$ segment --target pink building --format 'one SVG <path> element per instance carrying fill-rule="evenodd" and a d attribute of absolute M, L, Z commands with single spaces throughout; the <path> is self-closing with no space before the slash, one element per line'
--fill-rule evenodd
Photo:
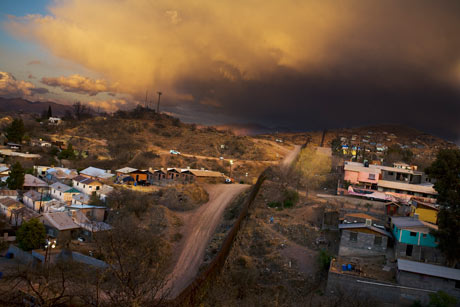
<path fill-rule="evenodd" d="M 350 162 L 346 162 L 344 166 L 344 170 L 345 172 L 344 176 L 344 180 L 350 182 L 351 184 L 361 186 L 365 188 L 372 189 L 376 189 L 378 181 L 379 181 L 381 172 L 380 167 L 373 165 L 369 165 L 369 167 L 363 166 L 363 164 L 359 163 Z"/>

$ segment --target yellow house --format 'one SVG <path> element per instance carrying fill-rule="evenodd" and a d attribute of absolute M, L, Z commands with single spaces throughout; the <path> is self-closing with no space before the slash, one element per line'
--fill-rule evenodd
<path fill-rule="evenodd" d="M 439 206 L 434 204 L 427 203 L 416 200 L 412 199 L 414 200 L 411 200 L 411 216 L 414 216 L 414 214 L 417 214 L 419 219 L 420 220 L 434 224 L 437 224 L 437 217 L 439 210 Z"/>

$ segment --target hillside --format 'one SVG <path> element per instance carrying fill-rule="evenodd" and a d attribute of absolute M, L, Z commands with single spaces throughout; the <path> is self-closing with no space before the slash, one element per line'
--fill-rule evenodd
<path fill-rule="evenodd" d="M 239 136 L 227 130 L 220 131 L 212 127 L 203 127 L 199 128 L 193 124 L 184 124 L 179 119 L 163 114 L 157 114 L 151 110 L 139 108 L 129 112 L 118 112 L 112 116 L 90 118 L 83 120 L 68 120 L 58 127 L 40 124 L 33 118 L 27 118 L 26 125 L 31 139 L 40 138 L 50 141 L 60 141 L 66 144 L 70 144 L 79 152 L 85 152 L 85 158 L 79 158 L 68 162 L 69 167 L 84 168 L 90 165 L 113 170 L 126 166 L 142 169 L 168 167 L 213 169 L 228 174 L 232 171 L 232 177 L 239 181 L 252 182 L 266 166 L 277 163 L 292 147 L 288 144 L 280 144 L 273 141 L 246 136 Z M 25 149 L 30 152 L 36 152 L 49 157 L 44 159 L 43 163 L 52 158 L 46 149 L 31 147 Z M 180 151 L 180 155 L 170 155 L 170 150 Z M 230 159 L 234 162 L 230 172 Z"/>
<path fill-rule="evenodd" d="M 52 102 L 35 101 L 35 102 L 30 101 L 20 98 L 4 98 L 0 97 L 0 112 L 17 113 L 40 114 L 51 106 L 54 115 L 59 116 L 63 116 L 67 110 L 68 111 L 72 112 L 73 109 L 72 106 L 59 104 Z"/>

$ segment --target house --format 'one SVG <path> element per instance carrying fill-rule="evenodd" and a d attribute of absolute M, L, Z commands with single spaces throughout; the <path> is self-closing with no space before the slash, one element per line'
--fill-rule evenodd
<path fill-rule="evenodd" d="M 62 212 L 67 210 L 68 208 L 67 204 L 60 201 L 56 199 L 53 199 L 45 204 L 44 212 Z"/>
<path fill-rule="evenodd" d="M 50 194 L 52 198 L 57 199 L 65 203 L 70 204 L 71 204 L 73 195 L 79 194 L 81 192 L 76 189 L 59 182 L 56 182 L 50 186 Z"/>
<path fill-rule="evenodd" d="M 18 200 L 18 192 L 15 190 L 10 190 L 6 189 L 4 190 L 0 190 L 0 199 L 3 198 L 7 197 L 12 198 L 16 200 Z"/>
<path fill-rule="evenodd" d="M 392 217 L 390 228 L 395 240 L 395 258 L 405 258 L 420 261 L 426 261 L 438 263 L 444 262 L 444 258 L 438 249 L 436 248 L 438 244 L 434 236 L 431 234 L 431 230 L 437 230 L 437 226 L 420 220 L 416 216 L 412 217 Z"/>
<path fill-rule="evenodd" d="M 71 206 L 72 205 L 88 205 L 90 201 L 90 196 L 87 194 L 81 193 L 79 194 L 73 195 L 72 200 Z"/>
<path fill-rule="evenodd" d="M 91 195 L 99 190 L 100 190 L 103 185 L 103 183 L 102 183 L 96 179 L 90 178 L 84 176 L 78 175 L 72 179 L 73 187 L 83 193 L 88 194 L 86 195 Z"/>
<path fill-rule="evenodd" d="M 43 213 L 40 219 L 45 226 L 47 233 L 51 236 L 57 239 L 58 242 L 66 242 L 77 237 L 78 233 L 79 226 L 73 220 L 69 213 L 70 212 L 49 212 L 47 213 Z"/>
<path fill-rule="evenodd" d="M 0 177 L 7 177 L 9 176 L 10 168 L 8 166 L 4 165 L 5 166 L 0 166 Z"/>
<path fill-rule="evenodd" d="M 45 177 L 46 175 L 46 180 L 53 183 L 58 181 L 63 183 L 70 184 L 73 178 L 74 178 L 79 175 L 78 174 L 76 170 L 72 169 L 65 168 L 59 167 L 52 167 L 54 168 L 49 168 L 46 172 Z"/>
<path fill-rule="evenodd" d="M 103 202 L 105 202 L 108 196 L 114 189 L 112 186 L 106 185 L 104 184 L 101 188 L 100 190 L 96 191 L 96 193 Z"/>
<path fill-rule="evenodd" d="M 113 177 L 114 175 L 115 174 L 111 174 L 109 170 L 104 170 L 97 168 L 93 167 L 89 167 L 85 169 L 81 171 L 80 170 L 80 175 L 90 178 L 98 180 L 107 180 Z"/>
<path fill-rule="evenodd" d="M 378 191 L 387 192 L 387 193 L 398 197 L 401 199 L 405 199 L 407 202 L 414 196 L 424 200 L 426 202 L 436 202 L 437 193 L 434 188 L 433 184 L 414 184 L 398 181 L 379 180 L 378 185 Z"/>
<path fill-rule="evenodd" d="M 439 205 L 435 204 L 427 203 L 413 198 L 410 203 L 411 207 L 411 211 L 410 214 L 411 216 L 418 215 L 418 219 L 422 221 L 428 222 L 433 224 L 437 224 L 437 218 L 439 210 Z"/>
<path fill-rule="evenodd" d="M 52 200 L 50 196 L 46 194 L 40 193 L 34 190 L 30 190 L 24 194 L 23 197 L 23 202 L 26 206 L 27 207 L 37 212 L 43 212 L 46 203 Z"/>
<path fill-rule="evenodd" d="M 12 150 L 21 150 L 22 145 L 16 143 L 10 142 L 8 142 L 7 145 L 8 148 Z"/>
<path fill-rule="evenodd" d="M 44 181 L 34 176 L 29 174 L 25 174 L 24 178 L 24 182 L 23 189 L 26 190 L 34 190 L 41 193 L 47 193 L 49 188 L 47 183 Z"/>
<path fill-rule="evenodd" d="M 127 167 L 119 169 L 117 171 L 116 169 L 117 177 L 122 177 L 129 176 L 133 178 L 135 182 L 147 182 L 149 178 L 148 177 L 149 174 L 148 171 L 144 171 L 133 168 Z"/>
<path fill-rule="evenodd" d="M 15 210 L 24 207 L 24 205 L 18 201 L 12 198 L 6 197 L 0 199 L 0 212 L 11 222 L 13 210 Z"/>
<path fill-rule="evenodd" d="M 53 125 L 57 125 L 61 124 L 62 120 L 61 118 L 55 117 L 49 117 L 48 120 L 48 124 Z"/>
<path fill-rule="evenodd" d="M 443 266 L 424 263 L 402 259 L 397 259 L 397 281 L 402 286 L 414 288 L 424 289 L 429 291 L 418 291 L 418 293 L 424 296 L 415 296 L 412 298 L 426 304 L 429 300 L 428 293 L 432 292 L 436 292 L 441 290 L 452 296 L 453 296 L 460 300 L 460 270 Z"/>
<path fill-rule="evenodd" d="M 150 180 L 151 184 L 153 181 L 160 181 L 166 179 L 167 175 L 167 171 L 163 170 L 165 169 L 156 170 L 152 170 L 151 168 L 150 173 Z"/>
<path fill-rule="evenodd" d="M 180 168 L 168 168 L 166 178 L 169 179 L 173 180 L 181 178 L 180 177 L 180 173 L 181 175 L 182 171 Z"/>
<path fill-rule="evenodd" d="M 94 234 L 102 231 L 106 231 L 111 229 L 111 226 L 103 222 L 93 221 L 95 220 L 91 221 L 82 211 L 77 211 L 73 213 L 73 218 L 75 223 L 81 227 L 79 236 L 83 237 L 87 242 L 91 242 L 93 238 Z"/>
<path fill-rule="evenodd" d="M 200 169 L 202 170 L 192 169 L 185 169 L 181 171 L 183 180 L 186 181 L 208 181 L 223 180 L 227 177 L 222 173 L 215 171 Z"/>
<path fill-rule="evenodd" d="M 0 149 L 0 156 L 7 157 L 18 157 L 26 159 L 37 159 L 41 158 L 41 155 L 37 154 L 31 154 L 27 153 L 17 152 L 11 149 Z"/>
<path fill-rule="evenodd" d="M 371 220 L 367 219 L 368 220 L 364 223 L 339 224 L 339 229 L 341 232 L 341 237 L 339 251 L 339 256 L 372 256 L 385 255 L 387 248 L 389 238 L 391 238 L 391 234 L 382 227 L 377 227 L 373 225 Z"/>
<path fill-rule="evenodd" d="M 106 207 L 102 206 L 95 206 L 89 205 L 89 199 L 87 200 L 83 200 L 79 199 L 78 202 L 75 198 L 79 197 L 82 194 L 74 196 L 74 199 L 75 203 L 72 203 L 68 208 L 71 212 L 78 211 L 82 212 L 88 219 L 95 221 L 100 222 L 104 221 L 105 215 Z"/>
<path fill-rule="evenodd" d="M 344 167 L 344 181 L 347 181 L 353 184 L 364 188 L 377 190 L 377 184 L 379 180 L 381 171 L 377 166 L 365 164 L 352 162 L 345 162 Z"/>
<path fill-rule="evenodd" d="M 39 177 L 43 178 L 45 177 L 48 170 L 54 167 L 50 166 L 34 166 L 34 171 Z"/>
<path fill-rule="evenodd" d="M 22 206 L 24 207 L 22 207 L 18 209 L 14 209 L 12 212 L 11 224 L 16 226 L 20 226 L 24 222 L 26 222 L 33 218 L 39 218 L 41 215 L 35 211 L 27 207 Z"/>

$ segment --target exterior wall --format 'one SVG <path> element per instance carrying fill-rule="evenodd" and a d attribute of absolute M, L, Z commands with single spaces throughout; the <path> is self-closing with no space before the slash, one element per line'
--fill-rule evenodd
<path fill-rule="evenodd" d="M 393 224 L 392 232 L 397 241 L 401 243 L 416 245 L 424 246 L 429 247 L 433 247 L 433 248 L 437 246 L 434 236 L 428 233 L 429 234 L 424 234 L 419 232 L 411 231 L 409 227 L 409 229 L 400 229 L 394 225 Z M 416 234 L 415 236 L 411 236 L 411 232 L 415 232 Z"/>
<path fill-rule="evenodd" d="M 101 189 L 103 183 L 95 182 L 89 185 L 88 184 L 84 184 L 80 182 L 74 180 L 73 183 L 73 187 L 81 192 L 90 195 L 94 192 L 95 192 Z"/>
<path fill-rule="evenodd" d="M 379 175 L 379 174 L 363 172 L 359 172 L 358 177 L 358 181 L 361 182 L 374 183 L 378 183 Z M 370 175 L 374 175 L 373 179 L 370 178 Z"/>
<path fill-rule="evenodd" d="M 337 273 L 329 271 L 328 276 L 326 292 L 326 295 L 337 295 L 344 294 L 352 297 L 357 301 L 367 298 L 371 298 L 379 302 L 399 306 L 403 305 L 404 300 L 400 295 L 400 290 L 396 284 L 388 283 L 370 279 L 363 278 L 360 276 L 356 276 L 345 274 Z M 370 283 L 378 283 L 384 285 L 376 285 Z M 359 281 L 371 282 L 369 283 L 364 283 Z"/>
<path fill-rule="evenodd" d="M 429 290 L 437 291 L 441 290 L 459 299 L 460 299 L 460 289 L 455 288 L 456 281 L 432 276 L 430 276 L 403 271 L 399 271 L 397 275 L 397 279 L 399 284 L 405 286 L 419 288 Z"/>
<path fill-rule="evenodd" d="M 412 250 L 412 256 L 406 256 L 406 252 L 408 244 L 402 243 L 396 241 L 394 249 L 395 251 L 395 259 L 400 258 L 424 262 L 425 261 L 432 263 L 443 264 L 445 263 L 445 258 L 442 254 L 437 248 L 421 246 L 413 245 Z"/>
<path fill-rule="evenodd" d="M 147 181 L 148 179 L 148 174 L 144 173 L 135 173 L 137 172 L 129 174 L 135 181 Z"/>
<path fill-rule="evenodd" d="M 339 253 L 340 256 L 366 256 L 381 255 L 385 255 L 387 247 L 388 239 L 386 236 L 378 236 L 382 238 L 382 242 L 381 245 L 374 245 L 374 242 L 376 235 L 374 234 L 348 230 L 343 230 L 342 233 L 340 242 Z M 357 241 L 350 241 L 350 235 L 351 231 L 357 233 Z"/>
<path fill-rule="evenodd" d="M 350 183 L 355 184 L 359 183 L 358 176 L 359 178 L 359 174 L 358 172 L 345 170 L 344 179 L 345 181 L 349 181 Z"/>
<path fill-rule="evenodd" d="M 423 221 L 429 222 L 435 224 L 437 224 L 437 216 L 438 212 L 437 210 L 422 208 L 418 208 L 412 207 L 411 210 L 411 216 L 415 215 L 414 214 L 414 213 L 419 215 L 419 219 Z"/>
<path fill-rule="evenodd" d="M 80 209 L 81 212 L 87 217 L 91 219 L 99 222 L 103 222 L 104 220 L 105 210 L 103 209 L 93 209 L 87 208 L 89 209 Z"/>

